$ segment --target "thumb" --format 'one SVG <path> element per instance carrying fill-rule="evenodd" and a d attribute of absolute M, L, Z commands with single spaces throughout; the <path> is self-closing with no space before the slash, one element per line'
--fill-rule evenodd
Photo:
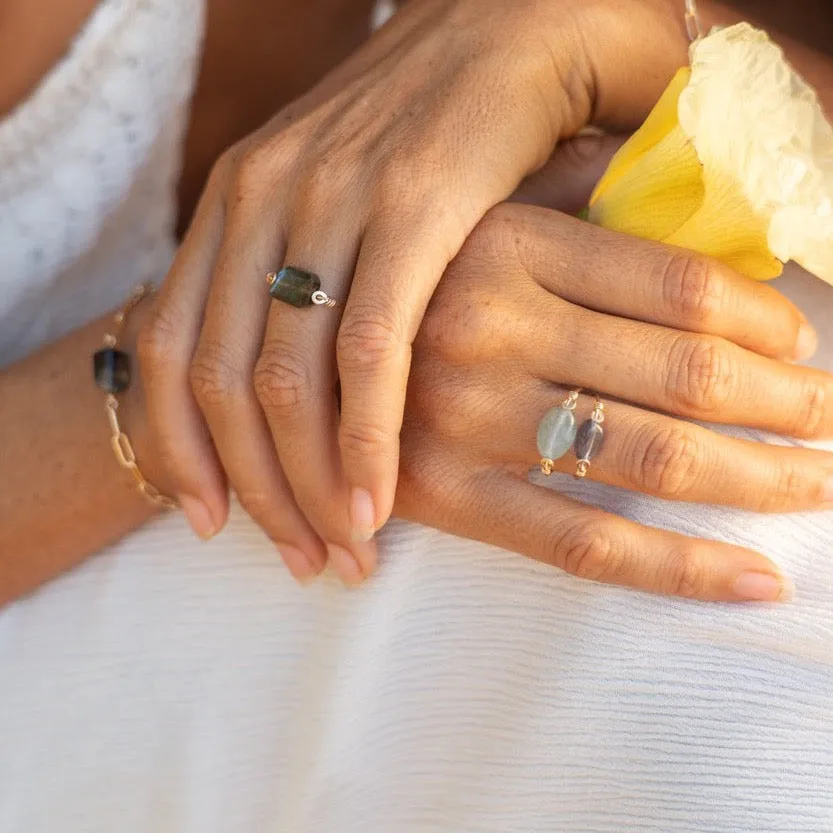
<path fill-rule="evenodd" d="M 608 135 L 587 133 L 559 143 L 549 161 L 538 171 L 523 181 L 511 199 L 517 202 L 537 205 L 571 214 L 577 214 L 586 206 L 594 187 L 603 174 L 612 158 L 628 137 L 621 135 Z"/>

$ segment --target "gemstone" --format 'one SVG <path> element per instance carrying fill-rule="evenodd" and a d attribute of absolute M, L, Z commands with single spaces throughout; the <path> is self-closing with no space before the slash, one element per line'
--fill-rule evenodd
<path fill-rule="evenodd" d="M 276 274 L 270 285 L 269 292 L 272 297 L 276 299 L 300 308 L 312 305 L 312 295 L 322 287 L 319 277 L 313 273 L 305 271 L 292 267 L 285 267 Z"/>
<path fill-rule="evenodd" d="M 130 358 L 128 354 L 112 348 L 108 348 L 97 351 L 93 358 L 95 384 L 106 393 L 116 394 L 121 393 L 129 387 L 131 379 L 130 368 Z"/>
<path fill-rule="evenodd" d="M 584 422 L 578 430 L 575 443 L 575 447 L 576 455 L 579 460 L 584 460 L 589 461 L 594 458 L 602 446 L 604 438 L 604 431 L 601 425 L 591 419 Z"/>
<path fill-rule="evenodd" d="M 538 450 L 543 459 L 557 460 L 568 452 L 576 437 L 576 422 L 573 412 L 559 406 L 551 409 L 546 413 L 539 425 L 537 436 Z"/>

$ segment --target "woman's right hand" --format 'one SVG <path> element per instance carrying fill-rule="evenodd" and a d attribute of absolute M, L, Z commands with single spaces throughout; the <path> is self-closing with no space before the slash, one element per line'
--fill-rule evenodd
<path fill-rule="evenodd" d="M 590 469 L 589 478 L 668 499 L 729 505 L 764 512 L 818 509 L 833 506 L 833 454 L 801 448 L 774 446 L 731 438 L 665 414 L 704 421 L 739 424 L 809 439 L 833 436 L 833 376 L 787 362 L 808 351 L 814 336 L 800 312 L 772 287 L 746 279 L 718 263 L 690 253 L 608 232 L 560 213 L 535 206 L 506 204 L 490 211 L 444 276 L 416 342 L 402 442 L 403 453 L 395 514 L 530 556 L 585 578 L 706 600 L 778 600 L 789 596 L 789 583 L 767 557 L 743 548 L 651 529 L 581 504 L 528 481 L 529 470 L 537 463 L 536 432 L 540 418 L 575 386 L 600 392 L 606 404 L 606 442 Z M 582 397 L 578 414 L 589 416 L 593 398 Z M 573 471 L 576 463 L 565 456 L 556 469 Z"/>

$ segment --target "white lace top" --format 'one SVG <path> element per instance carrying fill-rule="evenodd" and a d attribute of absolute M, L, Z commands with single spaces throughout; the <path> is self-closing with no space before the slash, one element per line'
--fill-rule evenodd
<path fill-rule="evenodd" d="M 28 100 L 0 124 L 0 367 L 120 304 L 136 282 L 163 277 L 175 247 L 172 233 L 181 140 L 202 29 L 203 0 L 108 0 L 100 5 L 66 59 L 52 71 Z"/>
<path fill-rule="evenodd" d="M 346 591 L 328 576 L 306 591 L 294 585 L 261 534 L 236 507 L 226 531 L 206 546 L 196 541 L 176 513 L 161 519 L 0 613 L 0 833 L 624 833 L 829 833 L 833 828 L 833 515 L 762 517 L 725 509 L 676 505 L 566 479 L 563 490 L 644 522 L 755 546 L 780 560 L 799 585 L 797 602 L 777 609 L 695 604 L 585 583 L 516 556 L 419 527 L 394 522 L 384 533 L 380 575 L 359 592 Z M 173 190 L 203 11 L 202 0 L 104 0 L 66 59 L 0 128 L 0 365 L 120 303 L 135 281 L 163 275 L 172 253 Z M 796 275 L 784 284 L 820 324 L 826 345 L 820 361 L 831 367 L 832 289 Z"/>

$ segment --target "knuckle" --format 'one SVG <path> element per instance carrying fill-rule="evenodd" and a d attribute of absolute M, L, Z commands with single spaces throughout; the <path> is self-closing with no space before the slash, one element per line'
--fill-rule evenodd
<path fill-rule="evenodd" d="M 224 150 L 212 167 L 206 185 L 206 190 L 210 188 L 215 189 L 223 187 L 236 172 L 243 150 L 240 145 L 234 145 Z"/>
<path fill-rule="evenodd" d="M 271 182 L 273 169 L 276 161 L 280 156 L 278 147 L 273 143 L 264 143 L 250 145 L 245 151 L 237 151 L 236 162 L 231 189 L 231 205 L 237 205 L 259 201 Z"/>
<path fill-rule="evenodd" d="M 736 393 L 737 378 L 733 362 L 727 350 L 715 340 L 700 337 L 680 336 L 669 356 L 671 364 L 669 397 L 685 410 L 703 416 L 717 414 L 732 401 Z"/>
<path fill-rule="evenodd" d="M 520 226 L 524 216 L 521 212 L 518 205 L 511 203 L 502 203 L 490 209 L 475 227 L 464 245 L 464 252 L 474 250 L 490 256 L 498 257 L 502 261 L 506 260 L 507 252 L 514 253 L 517 249 L 519 240 L 523 239 L 521 234 L 522 230 Z"/>
<path fill-rule="evenodd" d="M 808 499 L 820 503 L 823 497 L 823 485 L 814 481 L 793 465 L 786 465 L 780 467 L 771 487 L 762 492 L 757 510 L 763 512 L 774 511 L 799 505 Z"/>
<path fill-rule="evenodd" d="M 594 581 L 608 581 L 621 573 L 624 556 L 621 548 L 617 547 L 611 537 L 598 527 L 585 524 L 560 533 L 555 544 L 556 563 L 565 571 L 577 577 Z"/>
<path fill-rule="evenodd" d="M 600 134 L 590 133 L 563 143 L 563 148 L 559 148 L 559 154 L 560 160 L 566 170 L 582 170 L 594 164 L 605 150 L 605 138 Z"/>
<path fill-rule="evenodd" d="M 496 355 L 503 348 L 508 326 L 495 329 L 495 310 L 496 302 L 494 298 L 484 303 L 482 293 L 476 285 L 459 282 L 455 284 L 452 292 L 443 292 L 432 305 L 423 323 L 418 337 L 420 346 L 449 365 L 458 367 L 474 365 Z"/>
<path fill-rule="evenodd" d="M 808 383 L 807 388 L 800 397 L 801 406 L 800 406 L 796 436 L 809 439 L 819 439 L 824 437 L 826 433 L 827 415 L 827 391 L 824 385 L 814 381 Z"/>
<path fill-rule="evenodd" d="M 229 405 L 240 397 L 243 388 L 242 381 L 243 377 L 230 352 L 220 344 L 206 343 L 199 346 L 189 370 L 189 380 L 192 391 L 199 405 L 204 409 L 213 409 Z"/>
<path fill-rule="evenodd" d="M 265 347 L 254 369 L 253 384 L 256 396 L 263 407 L 276 416 L 288 415 L 295 411 L 308 400 L 312 390 L 311 370 L 307 361 L 301 354 L 290 350 Z"/>
<path fill-rule="evenodd" d="M 345 318 L 340 328 L 337 339 L 337 354 L 339 367 L 348 370 L 360 370 L 374 365 L 391 363 L 400 354 L 407 343 L 400 335 L 396 326 L 379 312 L 361 312 Z"/>
<path fill-rule="evenodd" d="M 342 420 L 339 429 L 339 442 L 342 452 L 356 460 L 370 456 L 377 456 L 380 452 L 388 449 L 397 442 L 397 437 L 382 426 L 371 422 L 352 420 Z"/>
<path fill-rule="evenodd" d="M 703 458 L 700 445 L 690 432 L 681 426 L 673 426 L 652 433 L 643 446 L 637 445 L 634 455 L 634 472 L 636 482 L 640 483 L 646 491 L 672 498 L 680 498 L 690 491 L 693 485 L 698 479 Z"/>
<path fill-rule="evenodd" d="M 663 569 L 663 585 L 658 589 L 669 594 L 685 598 L 701 598 L 705 596 L 709 585 L 709 575 L 699 554 L 699 550 L 696 544 L 679 546 L 667 559 Z"/>
<path fill-rule="evenodd" d="M 666 303 L 674 315 L 676 320 L 683 325 L 701 328 L 710 324 L 721 313 L 725 300 L 726 284 L 719 272 L 711 262 L 693 253 L 683 252 L 679 253 L 675 252 L 666 261 L 662 270 L 662 285 Z"/>

